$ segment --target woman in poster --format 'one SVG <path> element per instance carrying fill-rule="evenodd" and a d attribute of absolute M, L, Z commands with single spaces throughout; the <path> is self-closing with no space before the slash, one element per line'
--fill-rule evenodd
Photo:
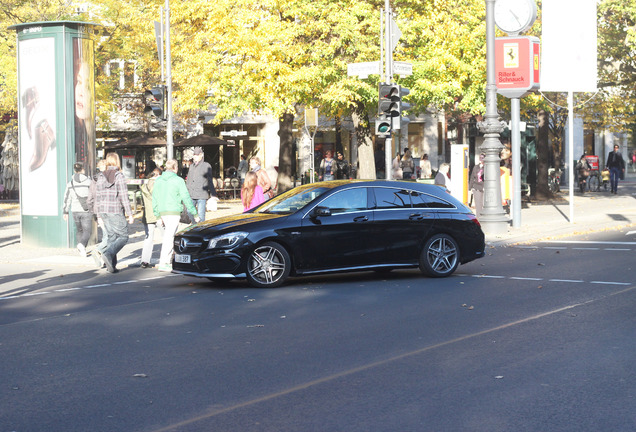
<path fill-rule="evenodd" d="M 73 45 L 74 73 L 74 96 L 75 118 L 75 161 L 84 163 L 86 174 L 90 177 L 95 168 L 95 125 L 93 113 L 94 109 L 94 98 L 92 66 L 93 62 L 92 55 L 93 57 L 92 41 L 88 39 L 76 38 Z"/>

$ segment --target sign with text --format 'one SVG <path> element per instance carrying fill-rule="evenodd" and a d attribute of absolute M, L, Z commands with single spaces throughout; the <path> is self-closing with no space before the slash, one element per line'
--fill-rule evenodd
<path fill-rule="evenodd" d="M 503 37 L 495 39 L 495 60 L 496 82 L 498 93 L 506 97 L 513 98 L 519 98 L 531 91 L 539 88 L 539 79 L 540 75 L 539 66 L 539 39 L 534 37 Z"/>

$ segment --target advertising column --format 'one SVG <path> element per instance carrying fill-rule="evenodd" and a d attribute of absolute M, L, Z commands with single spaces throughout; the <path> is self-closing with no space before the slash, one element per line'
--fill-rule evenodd
<path fill-rule="evenodd" d="M 10 27 L 17 32 L 18 79 L 21 231 L 21 242 L 35 246 L 54 247 L 68 247 L 75 244 L 75 234 L 73 218 L 63 219 L 62 214 L 65 186 L 71 179 L 75 162 L 83 162 L 86 175 L 91 176 L 95 169 L 94 47 L 92 38 L 96 28 L 96 24 L 64 21 L 60 22 L 43 22 L 22 24 Z"/>

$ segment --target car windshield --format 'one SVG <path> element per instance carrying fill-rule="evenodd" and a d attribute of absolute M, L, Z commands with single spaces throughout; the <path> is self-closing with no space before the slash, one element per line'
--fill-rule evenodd
<path fill-rule="evenodd" d="M 267 201 L 260 206 L 254 211 L 257 213 L 284 214 L 290 214 L 295 212 L 302 208 L 331 188 L 325 186 L 312 184 L 298 187 L 271 199 Z"/>

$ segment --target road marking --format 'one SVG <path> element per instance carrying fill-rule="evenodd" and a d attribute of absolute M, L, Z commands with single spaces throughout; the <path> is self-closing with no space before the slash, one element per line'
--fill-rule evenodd
<path fill-rule="evenodd" d="M 489 278 L 500 279 L 504 279 L 507 277 L 505 276 L 501 276 L 489 275 L 481 274 L 479 275 L 472 275 L 472 277 L 479 278 Z"/>
<path fill-rule="evenodd" d="M 573 283 L 582 283 L 585 281 L 581 280 L 574 280 L 556 279 L 549 279 L 549 282 L 556 282 Z"/>
<path fill-rule="evenodd" d="M 566 247 L 544 247 L 544 249 L 559 250 L 565 250 L 568 248 Z"/>
<path fill-rule="evenodd" d="M 573 241 L 575 240 L 569 241 L 565 240 L 561 241 L 549 240 L 542 240 L 541 243 L 565 244 L 587 244 L 610 245 L 636 245 L 636 242 L 632 242 L 610 241 Z"/>
<path fill-rule="evenodd" d="M 633 249 L 623 248 L 604 248 L 604 250 L 609 251 L 630 251 Z"/>
<path fill-rule="evenodd" d="M 599 251 L 600 249 L 601 248 L 589 247 L 574 247 L 573 250 L 586 250 Z"/>
<path fill-rule="evenodd" d="M 633 285 L 630 283 L 619 282 L 601 281 L 592 281 L 589 283 L 594 284 L 598 284 L 617 285 L 626 286 Z"/>
<path fill-rule="evenodd" d="M 631 235 L 636 234 L 636 231 L 630 231 L 626 233 L 626 237 L 628 235 Z"/>
<path fill-rule="evenodd" d="M 539 278 L 523 277 L 510 277 L 510 279 L 515 280 L 524 280 L 535 281 L 539 281 L 543 280 L 543 278 Z"/>

